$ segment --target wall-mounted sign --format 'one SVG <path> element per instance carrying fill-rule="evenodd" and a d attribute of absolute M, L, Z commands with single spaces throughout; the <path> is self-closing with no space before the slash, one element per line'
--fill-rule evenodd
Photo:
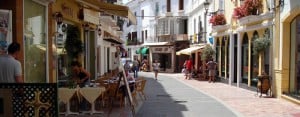
<path fill-rule="evenodd" d="M 172 47 L 171 49 L 168 45 L 167 47 L 151 47 L 152 54 L 153 53 L 171 53 L 172 51 Z"/>
<path fill-rule="evenodd" d="M 84 21 L 98 25 L 100 24 L 100 12 L 98 12 L 88 9 L 82 9 L 84 10 L 83 15 L 84 13 Z"/>

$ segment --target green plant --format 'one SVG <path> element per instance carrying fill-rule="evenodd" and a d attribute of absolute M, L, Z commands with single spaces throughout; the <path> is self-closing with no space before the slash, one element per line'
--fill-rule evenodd
<path fill-rule="evenodd" d="M 67 32 L 67 37 L 65 43 L 65 45 L 64 45 L 67 52 L 67 55 L 72 59 L 77 59 L 79 56 L 83 51 L 83 43 L 80 38 L 80 32 L 78 28 L 79 27 L 71 26 L 73 25 L 68 25 Z"/>
<path fill-rule="evenodd" d="M 203 49 L 201 55 L 201 60 L 204 61 L 205 61 L 212 58 L 213 56 L 213 54 L 214 56 L 216 52 L 215 51 L 210 45 L 206 45 Z"/>
<path fill-rule="evenodd" d="M 260 38 L 256 39 L 251 43 L 253 44 L 252 51 L 253 49 L 253 54 L 256 55 L 261 52 L 262 52 L 266 49 L 271 45 L 271 42 L 269 38 L 263 37 L 265 38 Z"/>

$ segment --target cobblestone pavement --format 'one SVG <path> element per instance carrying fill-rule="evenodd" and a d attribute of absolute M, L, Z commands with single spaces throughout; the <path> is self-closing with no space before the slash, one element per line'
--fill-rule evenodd
<path fill-rule="evenodd" d="M 200 91 L 214 98 L 224 104 L 228 106 L 238 112 L 245 117 L 300 117 L 300 106 L 296 104 L 290 102 L 283 99 L 275 98 L 267 98 L 256 96 L 257 92 L 252 91 L 222 83 L 217 82 L 215 83 L 209 83 L 206 81 L 201 81 L 192 79 L 190 80 L 185 80 L 183 74 L 172 74 L 162 73 L 158 75 L 160 75 L 163 79 L 163 76 L 171 76 L 176 79 L 183 83 Z"/>

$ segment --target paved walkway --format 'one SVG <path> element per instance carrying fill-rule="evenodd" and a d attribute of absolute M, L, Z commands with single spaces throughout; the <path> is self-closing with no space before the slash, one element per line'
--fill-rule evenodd
<path fill-rule="evenodd" d="M 175 79 L 171 76 L 159 76 L 157 81 L 153 79 L 153 73 L 140 73 L 140 76 L 144 77 L 147 81 L 146 88 L 145 86 L 145 91 L 147 98 L 143 103 L 142 107 L 138 110 L 136 116 L 139 117 L 237 117 L 240 115 L 234 111 L 226 106 L 215 99 L 201 92 L 200 92 L 193 88 L 188 86 L 181 82 Z"/>
<path fill-rule="evenodd" d="M 207 81 L 189 80 L 185 80 L 183 76 L 183 74 L 171 74 L 161 73 L 158 75 L 163 76 L 171 76 L 176 79 L 183 83 L 196 89 L 212 97 L 231 108 L 235 110 L 241 114 L 245 117 L 300 117 L 300 106 L 282 99 L 274 98 L 260 98 L 256 96 L 256 92 L 240 88 L 234 87 L 236 86 L 231 86 L 227 84 L 221 83 L 215 82 L 217 83 L 208 83 Z"/>

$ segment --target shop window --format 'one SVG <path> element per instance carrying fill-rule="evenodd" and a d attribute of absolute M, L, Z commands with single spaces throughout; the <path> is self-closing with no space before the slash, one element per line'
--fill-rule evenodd
<path fill-rule="evenodd" d="M 291 23 L 291 42 L 291 52 L 290 57 L 291 61 L 290 66 L 290 70 L 289 87 L 289 92 L 284 92 L 287 93 L 293 97 L 300 99 L 300 16 L 297 16 Z"/>
<path fill-rule="evenodd" d="M 257 80 L 253 80 L 257 78 L 259 71 L 259 63 L 258 59 L 259 55 L 256 55 L 251 53 L 251 84 L 252 86 L 256 86 L 257 84 Z M 253 34 L 252 42 L 253 41 L 254 41 L 259 38 L 258 32 L 256 30 Z M 253 47 L 253 46 L 254 45 L 250 46 Z"/>
<path fill-rule="evenodd" d="M 226 62 L 227 60 L 226 68 L 227 74 L 227 78 L 229 78 L 229 69 L 230 65 L 228 64 L 230 64 L 229 55 L 230 47 L 230 43 L 229 36 L 227 36 L 227 40 L 225 41 L 227 41 L 226 48 L 227 48 L 226 55 Z"/>
<path fill-rule="evenodd" d="M 249 65 L 248 67 L 249 54 L 248 56 L 249 49 L 248 42 L 249 44 L 248 36 L 246 32 L 243 37 L 242 44 L 242 60 L 241 58 L 242 62 L 242 69 L 240 70 L 242 70 L 241 74 L 242 72 L 241 76 L 242 74 L 242 83 L 248 83 L 248 73 Z"/>
<path fill-rule="evenodd" d="M 224 37 L 223 36 L 222 41 L 221 45 L 222 43 L 221 48 L 221 76 L 224 77 L 225 77 L 225 58 L 226 50 L 225 52 L 226 46 L 225 48 L 226 37 Z"/>
<path fill-rule="evenodd" d="M 46 6 L 37 3 L 31 0 L 24 0 L 24 39 L 25 65 L 24 70 L 25 82 L 32 83 L 30 82 L 37 83 L 42 83 L 47 82 L 47 73 L 46 69 L 47 65 L 47 34 L 46 30 L 47 26 L 46 27 L 47 22 L 46 15 Z"/>
<path fill-rule="evenodd" d="M 220 46 L 220 42 L 218 37 L 216 40 L 216 57 L 215 55 L 216 60 L 218 63 L 219 64 L 220 64 L 219 61 L 220 63 L 219 59 L 219 55 L 220 51 L 219 53 Z M 219 75 L 219 69 L 218 68 L 220 67 L 217 67 L 217 71 L 218 71 L 217 75 Z"/>

